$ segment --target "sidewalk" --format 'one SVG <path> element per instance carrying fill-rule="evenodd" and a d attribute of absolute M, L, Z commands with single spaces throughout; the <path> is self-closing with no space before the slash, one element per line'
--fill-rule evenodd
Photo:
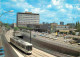
<path fill-rule="evenodd" d="M 0 47 L 2 47 L 2 43 L 1 36 L 0 37 Z"/>

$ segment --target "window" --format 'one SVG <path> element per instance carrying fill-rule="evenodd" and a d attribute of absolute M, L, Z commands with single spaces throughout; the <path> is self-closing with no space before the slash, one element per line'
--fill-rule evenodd
<path fill-rule="evenodd" d="M 26 46 L 26 50 L 31 51 L 32 50 L 32 46 Z"/>
<path fill-rule="evenodd" d="M 25 46 L 23 45 L 20 46 L 23 48 L 25 48 Z"/>

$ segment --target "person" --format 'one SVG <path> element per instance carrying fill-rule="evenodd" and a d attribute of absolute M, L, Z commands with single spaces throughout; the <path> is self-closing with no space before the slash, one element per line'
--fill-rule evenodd
<path fill-rule="evenodd" d="M 57 38 L 58 34 L 56 31 L 56 36 Z"/>
<path fill-rule="evenodd" d="M 66 34 L 64 34 L 64 39 L 66 39 Z"/>
<path fill-rule="evenodd" d="M 64 42 L 67 42 L 66 38 L 66 34 L 64 34 Z"/>

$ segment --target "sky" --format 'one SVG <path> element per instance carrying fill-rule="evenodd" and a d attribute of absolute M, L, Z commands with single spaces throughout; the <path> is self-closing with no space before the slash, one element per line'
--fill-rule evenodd
<path fill-rule="evenodd" d="M 0 15 L 4 13 L 5 12 L 12 10 L 14 10 L 14 12 L 10 12 L 6 13 L 0 17 L 0 21 L 4 22 L 5 23 L 11 23 L 9 24 L 14 23 L 16 23 L 16 20 L 17 12 L 25 12 L 26 11 L 34 13 L 39 13 L 40 15 L 40 23 L 46 22 L 51 23 L 53 23 L 54 22 L 59 24 L 61 21 L 65 23 L 65 24 L 70 23 L 77 23 L 75 22 L 80 21 L 80 0 L 0 0 Z"/>

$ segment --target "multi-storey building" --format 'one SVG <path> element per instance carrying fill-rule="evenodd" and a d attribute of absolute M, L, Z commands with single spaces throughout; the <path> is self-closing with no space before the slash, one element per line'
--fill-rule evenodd
<path fill-rule="evenodd" d="M 60 25 L 64 25 L 64 22 L 60 22 Z"/>
<path fill-rule="evenodd" d="M 27 27 L 28 24 L 39 24 L 39 14 L 34 13 L 30 12 L 27 12 L 23 13 L 17 13 L 17 26 L 20 27 Z"/>

